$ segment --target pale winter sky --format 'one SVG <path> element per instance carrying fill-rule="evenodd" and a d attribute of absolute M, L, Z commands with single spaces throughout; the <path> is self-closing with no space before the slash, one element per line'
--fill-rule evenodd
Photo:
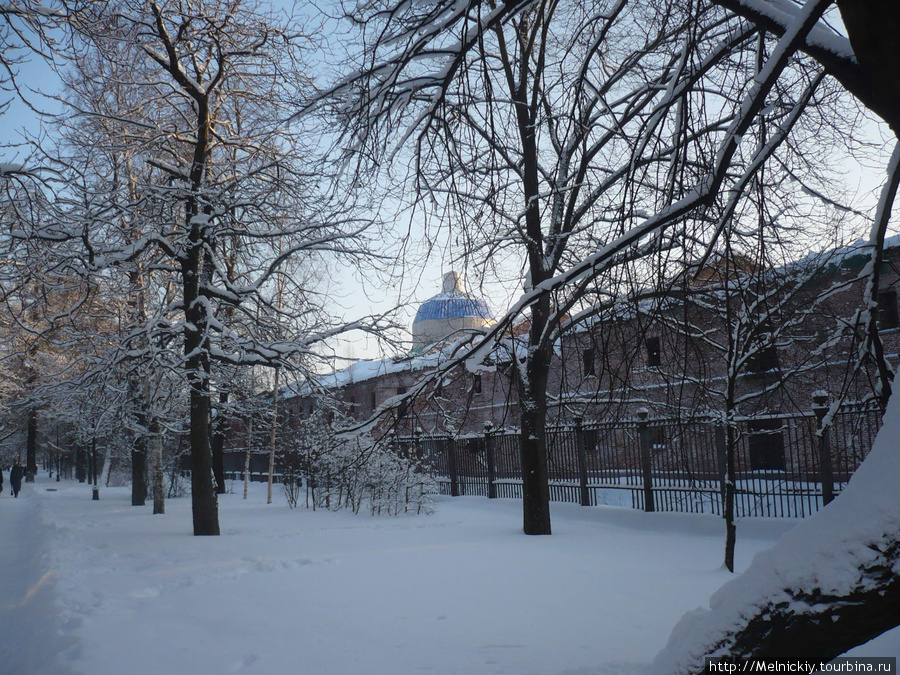
<path fill-rule="evenodd" d="M 388 203 L 384 209 L 387 214 L 396 209 L 395 225 L 399 233 L 410 232 L 413 240 L 408 247 L 403 281 L 383 284 L 374 279 L 365 284 L 356 270 L 341 267 L 333 270 L 331 285 L 335 300 L 335 312 L 348 320 L 403 305 L 398 318 L 408 329 L 420 303 L 440 291 L 442 274 L 452 269 L 445 241 L 429 254 L 424 253 L 421 242 L 422 222 L 410 221 L 410 217 Z M 22 130 L 35 137 L 41 129 L 38 115 L 20 102 L 15 101 L 0 119 L 0 162 L 17 162 L 27 157 L 27 149 L 14 146 L 22 141 Z M 478 282 L 469 278 L 468 285 L 486 300 L 496 315 L 502 314 L 521 292 L 518 265 L 500 265 L 501 279 L 485 279 L 483 290 L 474 289 Z M 868 195 L 864 203 L 866 208 L 873 208 L 886 162 L 870 168 L 857 164 L 847 167 L 849 186 L 856 182 L 860 195 Z M 58 81 L 54 72 L 36 59 L 20 66 L 20 81 L 29 87 L 51 94 L 58 90 Z M 376 358 L 382 355 L 376 342 L 364 335 L 350 334 L 347 339 L 333 343 L 336 355 L 354 358 Z M 320 61 L 324 70 L 330 67 L 326 63 L 346 63 L 341 55 L 340 38 L 328 41 L 329 52 Z M 31 101 L 43 110 L 58 111 L 60 106 L 32 91 Z M 873 124 L 872 139 L 877 143 L 883 135 Z M 331 22 L 324 30 L 334 30 L 338 24 Z"/>
<path fill-rule="evenodd" d="M 427 257 L 418 241 L 422 231 L 421 222 L 410 225 L 410 217 L 399 212 L 399 206 L 392 208 L 388 203 L 384 212 L 397 211 L 395 226 L 398 232 L 410 232 L 413 238 L 406 257 L 410 266 L 401 283 L 382 283 L 376 279 L 363 280 L 357 270 L 341 266 L 332 270 L 331 284 L 335 300 L 335 313 L 340 314 L 347 320 L 401 306 L 397 319 L 409 329 L 419 303 L 441 291 L 442 275 L 453 267 L 436 252 Z M 0 162 L 16 163 L 25 161 L 30 153 L 25 140 L 39 138 L 41 133 L 41 116 L 20 100 L 14 100 L 0 119 Z M 31 59 L 19 65 L 19 81 L 27 88 L 25 92 L 34 108 L 49 113 L 60 113 L 61 106 L 48 97 L 58 93 L 60 85 L 56 73 L 39 59 Z M 351 333 L 346 340 L 334 341 L 335 354 L 352 358 L 378 358 L 383 356 L 376 341 L 361 333 Z M 520 289 L 516 281 L 503 283 L 491 280 L 482 294 L 495 314 L 503 313 Z M 333 52 L 340 48 L 337 41 L 330 41 L 328 47 L 333 51 L 323 61 L 342 61 Z M 507 274 L 514 280 L 518 275 L 517 269 Z"/>

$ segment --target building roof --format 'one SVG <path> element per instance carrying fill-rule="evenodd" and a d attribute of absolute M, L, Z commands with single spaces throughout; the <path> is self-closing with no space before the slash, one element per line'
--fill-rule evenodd
<path fill-rule="evenodd" d="M 325 374 L 315 376 L 314 381 L 306 382 L 302 381 L 287 385 L 281 389 L 281 398 L 287 399 L 299 396 L 308 396 L 320 389 L 339 389 L 348 385 L 368 381 L 386 375 L 434 368 L 448 356 L 439 350 L 428 354 L 402 358 L 388 358 L 377 360 L 360 360 L 344 368 Z"/>
<path fill-rule="evenodd" d="M 438 320 L 471 317 L 476 317 L 493 320 L 493 315 L 485 301 L 456 291 L 448 293 L 441 293 L 425 301 L 418 310 L 413 323 L 429 320 Z"/>
<path fill-rule="evenodd" d="M 469 317 L 486 319 L 492 321 L 494 317 L 486 302 L 467 293 L 463 287 L 459 275 L 455 272 L 450 272 L 444 275 L 442 292 L 426 300 L 417 311 L 413 324 L 430 320 L 460 319 Z"/>

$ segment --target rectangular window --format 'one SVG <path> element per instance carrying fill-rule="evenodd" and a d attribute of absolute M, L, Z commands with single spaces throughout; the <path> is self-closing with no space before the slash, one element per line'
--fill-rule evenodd
<path fill-rule="evenodd" d="M 482 394 L 482 377 L 479 373 L 474 376 L 472 391 L 475 394 Z"/>
<path fill-rule="evenodd" d="M 748 429 L 749 433 L 748 444 L 750 467 L 752 471 L 768 470 L 785 471 L 784 440 L 782 429 L 782 421 L 778 419 L 763 419 L 748 422 Z"/>
<path fill-rule="evenodd" d="M 751 374 L 757 374 L 779 370 L 779 364 L 777 350 L 774 344 L 766 344 L 764 345 L 758 345 L 753 348 L 754 351 L 749 355 L 746 361 L 746 371 Z"/>
<path fill-rule="evenodd" d="M 647 350 L 647 363 L 648 367 L 661 367 L 661 346 L 659 337 L 648 337 L 645 342 Z"/>
<path fill-rule="evenodd" d="M 399 405 L 397 414 L 399 419 L 405 417 L 408 411 L 408 400 L 403 400 Z M 407 387 L 397 387 L 397 395 L 404 395 L 407 391 Z"/>
<path fill-rule="evenodd" d="M 884 329 L 897 328 L 900 324 L 900 313 L 898 313 L 897 292 L 894 290 L 887 290 L 879 293 L 878 297 L 877 318 L 878 329 Z"/>
<path fill-rule="evenodd" d="M 370 396 L 370 404 L 372 411 L 376 410 L 377 406 L 377 400 L 376 391 L 373 389 Z"/>
<path fill-rule="evenodd" d="M 583 371 L 584 377 L 596 375 L 595 368 L 595 354 L 593 348 L 582 350 Z"/>

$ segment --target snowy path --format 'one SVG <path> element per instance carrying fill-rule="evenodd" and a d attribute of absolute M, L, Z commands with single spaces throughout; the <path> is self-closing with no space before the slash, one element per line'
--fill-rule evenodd
<path fill-rule="evenodd" d="M 73 672 L 69 667 L 56 662 L 65 658 L 60 654 L 67 645 L 59 633 L 54 598 L 54 577 L 46 555 L 47 533 L 38 513 L 42 503 L 35 491 L 46 487 L 26 484 L 19 497 L 13 499 L 7 483 L 0 497 L 0 595 L 0 673 L 66 675 Z"/>

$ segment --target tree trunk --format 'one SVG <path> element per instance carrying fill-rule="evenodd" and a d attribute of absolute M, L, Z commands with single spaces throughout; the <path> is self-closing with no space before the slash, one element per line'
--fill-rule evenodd
<path fill-rule="evenodd" d="M 208 167 L 212 159 L 211 141 L 213 124 L 210 108 L 210 91 L 186 76 L 177 58 L 178 54 L 165 28 L 160 8 L 153 4 L 152 9 L 156 19 L 158 37 L 165 43 L 169 61 L 157 60 L 195 103 L 196 137 L 193 143 L 189 178 L 190 192 L 185 203 L 185 221 L 186 241 L 180 260 L 183 305 L 185 318 L 184 331 L 185 364 L 189 386 L 190 426 L 189 440 L 191 453 L 192 509 L 194 536 L 219 535 L 218 508 L 213 476 L 210 437 L 210 358 L 211 302 L 206 293 L 212 278 L 211 250 L 215 243 L 209 229 L 214 209 L 204 196 Z"/>
<path fill-rule="evenodd" d="M 146 470 L 146 452 L 147 440 L 144 435 L 136 440 L 136 447 L 131 451 L 132 473 L 132 506 L 141 506 L 145 505 L 147 493 Z"/>
<path fill-rule="evenodd" d="M 209 402 L 208 391 L 203 388 L 202 383 L 195 383 L 191 385 L 190 398 L 190 417 L 191 421 L 190 436 L 192 479 L 192 501 L 193 527 L 195 535 L 220 535 L 219 529 L 217 497 L 213 482 L 212 463 L 210 441 L 208 432 Z"/>
<path fill-rule="evenodd" d="M 245 501 L 248 497 L 248 493 L 250 477 L 252 440 L 253 434 L 253 421 L 251 416 L 248 422 L 247 446 L 245 455 L 244 474 L 244 483 L 243 498 Z"/>
<path fill-rule="evenodd" d="M 529 341 L 530 354 L 526 362 L 524 387 L 520 391 L 520 404 L 522 408 L 521 462 L 523 477 L 523 507 L 524 533 L 531 535 L 551 535 L 549 482 L 546 442 L 546 424 L 547 406 L 546 393 L 552 349 L 547 343 L 545 333 L 551 312 L 550 297 L 544 296 L 532 308 Z M 526 206 L 525 215 L 529 278 L 530 285 L 535 287 L 552 275 L 545 265 L 540 209 L 540 182 L 538 178 L 538 152 L 535 127 L 536 111 L 532 109 L 525 94 L 526 78 L 522 77 L 520 89 L 511 86 L 511 92 L 516 104 L 516 115 L 523 156 L 523 199 Z"/>
<path fill-rule="evenodd" d="M 520 444 L 523 484 L 523 532 L 529 535 L 551 535 L 550 503 L 547 463 L 545 424 L 545 412 L 529 410 L 522 412 L 522 430 Z"/>
<path fill-rule="evenodd" d="M 219 535 L 218 508 L 213 476 L 209 423 L 210 419 L 210 378 L 209 347 L 207 335 L 210 319 L 207 314 L 207 303 L 200 300 L 200 279 L 208 274 L 203 268 L 201 236 L 197 225 L 193 224 L 191 238 L 199 243 L 190 249 L 181 269 L 184 286 L 185 315 L 184 344 L 189 385 L 190 421 L 189 441 L 191 450 L 193 531 L 195 535 Z"/>
<path fill-rule="evenodd" d="M 855 57 L 863 72 L 858 75 L 852 83 L 843 82 L 848 89 L 888 123 L 896 136 L 900 137 L 900 52 L 896 47 L 896 37 L 900 30 L 900 4 L 887 0 L 838 0 L 837 2 Z"/>
<path fill-rule="evenodd" d="M 546 392 L 551 354 L 546 347 L 534 348 L 527 363 L 525 375 L 526 380 L 520 390 L 521 424 L 520 450 L 523 486 L 523 531 L 529 535 L 551 535 L 550 501 L 546 443 Z M 545 323 L 540 319 L 544 304 L 540 303 L 533 310 L 533 330 L 541 330 L 535 326 Z"/>
<path fill-rule="evenodd" d="M 817 592 L 793 591 L 788 599 L 760 608 L 749 622 L 735 637 L 730 653 L 734 658 L 749 657 L 756 659 L 784 659 L 828 662 L 900 624 L 900 577 L 892 571 L 900 561 L 900 544 L 895 541 L 892 546 L 878 561 L 865 570 L 865 578 L 871 583 L 839 596 Z M 798 612 L 796 607 L 809 607 L 806 611 Z"/>
<path fill-rule="evenodd" d="M 83 447 L 78 447 L 75 451 L 75 475 L 79 483 L 84 483 L 87 478 L 87 453 Z"/>
<path fill-rule="evenodd" d="M 101 472 L 100 481 L 104 487 L 109 487 L 109 481 L 111 473 L 112 461 L 112 456 L 108 447 L 104 455 L 103 467 Z"/>
<path fill-rule="evenodd" d="M 162 454 L 163 444 L 158 421 L 152 419 L 150 425 L 152 449 L 153 477 L 153 514 L 165 514 L 164 476 L 164 470 L 162 458 Z"/>
<path fill-rule="evenodd" d="M 91 442 L 91 449 L 88 456 L 88 482 L 96 488 L 98 484 L 97 456 L 96 455 L 96 438 L 93 438 Z"/>
<path fill-rule="evenodd" d="M 224 431 L 226 423 L 226 417 L 220 408 L 219 414 L 214 421 L 214 433 L 212 441 L 212 452 L 213 470 L 216 486 L 216 490 L 217 494 L 225 494 L 226 490 L 225 479 L 224 454 Z M 219 397 L 219 402 L 221 406 L 228 402 L 228 392 L 220 392 Z"/>
<path fill-rule="evenodd" d="M 278 401 L 279 379 L 279 368 L 275 369 L 273 400 L 273 417 L 271 429 L 270 448 L 268 474 L 267 504 L 271 504 L 273 500 L 273 478 L 275 466 L 275 460 L 278 422 Z"/>
<path fill-rule="evenodd" d="M 37 473 L 36 455 L 37 441 L 37 411 L 33 408 L 28 411 L 27 424 L 26 467 L 26 482 L 33 482 Z"/>
<path fill-rule="evenodd" d="M 736 435 L 732 420 L 731 410 L 729 410 L 728 419 L 725 428 L 725 487 L 723 516 L 726 524 L 725 556 L 724 563 L 729 572 L 734 572 L 735 567 L 734 563 L 736 542 L 735 505 L 736 481 L 735 468 Z"/>
<path fill-rule="evenodd" d="M 900 543 L 895 539 L 886 547 L 871 547 L 877 554 L 863 568 L 856 584 L 843 594 L 825 593 L 818 589 L 809 590 L 784 588 L 776 601 L 748 606 L 746 622 L 730 635 L 724 636 L 706 647 L 710 653 L 725 654 L 723 662 L 740 663 L 743 659 L 786 660 L 808 663 L 827 663 L 854 648 L 900 625 L 900 577 L 894 571 L 900 562 Z M 680 674 L 721 672 L 701 665 L 698 658 L 695 666 L 686 668 L 667 659 L 664 651 L 656 660 L 654 673 Z M 703 639 L 702 630 L 687 637 Z M 836 538 L 835 546 L 841 546 Z"/>

